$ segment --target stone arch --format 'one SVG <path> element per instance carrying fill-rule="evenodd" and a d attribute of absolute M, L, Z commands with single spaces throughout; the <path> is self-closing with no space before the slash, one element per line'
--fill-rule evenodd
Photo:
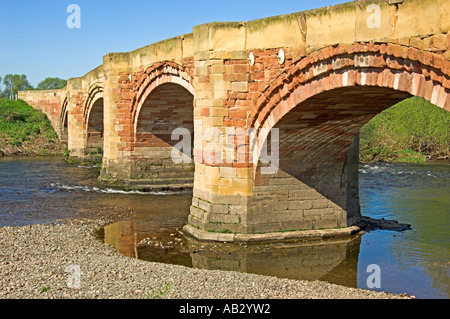
<path fill-rule="evenodd" d="M 193 182 L 193 164 L 192 160 L 193 136 L 194 127 L 193 122 L 193 107 L 194 95 L 193 78 L 183 66 L 173 62 L 156 63 L 144 73 L 136 84 L 132 101 L 131 116 L 133 136 L 131 177 L 147 180 L 151 180 L 155 183 L 165 184 L 170 187 L 184 186 Z M 185 135 L 176 136 L 180 140 L 172 139 L 172 133 L 181 128 Z M 181 151 L 177 158 L 178 162 L 174 161 L 172 154 L 174 147 Z M 190 147 L 179 147 L 182 138 L 184 142 L 188 142 Z"/>
<path fill-rule="evenodd" d="M 136 134 L 137 128 L 137 122 L 142 106 L 152 92 L 160 85 L 167 83 L 177 84 L 184 88 L 194 96 L 193 76 L 188 69 L 177 63 L 173 62 L 159 62 L 148 68 L 140 78 L 135 85 L 134 93 L 131 104 L 131 116 L 134 130 L 134 134 Z"/>
<path fill-rule="evenodd" d="M 85 127 L 86 133 L 86 153 L 94 153 L 104 149 L 104 110 L 103 87 L 98 84 L 94 84 L 89 88 L 88 92 L 89 92 L 84 104 L 83 111 L 83 119 Z"/>
<path fill-rule="evenodd" d="M 92 84 L 87 90 L 88 94 L 83 107 L 83 119 L 85 124 L 87 124 L 89 120 L 90 114 L 91 111 L 94 104 L 97 100 L 101 98 L 103 99 L 103 86 L 97 83 Z"/>
<path fill-rule="evenodd" d="M 356 43 L 351 46 L 332 46 L 317 51 L 299 60 L 288 69 L 279 75 L 258 97 L 250 113 L 247 126 L 265 134 L 296 106 L 322 93 L 345 88 L 378 88 L 392 93 L 396 91 L 407 96 L 419 96 L 442 108 L 450 111 L 450 63 L 442 55 L 410 47 L 389 43 Z M 259 150 L 255 148 L 253 155 L 253 163 L 257 162 Z M 266 137 L 259 136 L 259 147 Z"/>
<path fill-rule="evenodd" d="M 358 190 L 358 130 L 373 117 L 393 105 L 411 96 L 421 97 L 440 107 L 450 111 L 450 63 L 438 54 L 393 44 L 358 43 L 351 46 L 333 46 L 315 52 L 295 63 L 270 84 L 259 97 L 249 117 L 248 125 L 256 132 L 258 142 L 252 152 L 254 201 L 268 208 L 266 219 L 271 220 L 270 215 L 275 213 L 283 215 L 272 228 L 292 225 L 292 228 L 309 229 L 343 227 L 357 224 L 361 219 Z M 260 161 L 261 150 L 265 142 L 270 143 L 269 133 L 272 128 L 278 129 L 279 164 L 276 174 L 263 174 L 261 170 L 264 166 Z"/>

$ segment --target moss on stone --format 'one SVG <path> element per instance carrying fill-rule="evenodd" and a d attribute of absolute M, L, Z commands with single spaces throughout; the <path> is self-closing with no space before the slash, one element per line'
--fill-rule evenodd
<path fill-rule="evenodd" d="M 297 20 L 301 14 L 302 13 L 292 13 L 294 14 L 283 15 L 270 17 L 262 19 L 254 20 L 250 21 L 246 23 L 247 30 L 250 32 L 255 32 L 263 29 L 273 24 L 277 24 L 284 23 L 289 24 L 293 22 L 291 21 L 297 22 Z"/>

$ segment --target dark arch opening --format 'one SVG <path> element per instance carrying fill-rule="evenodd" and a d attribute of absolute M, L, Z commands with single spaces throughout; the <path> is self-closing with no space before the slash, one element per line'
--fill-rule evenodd
<path fill-rule="evenodd" d="M 100 98 L 95 101 L 90 110 L 87 128 L 87 139 L 86 150 L 88 154 L 96 153 L 100 153 L 103 151 L 104 143 L 104 111 L 103 98 Z"/>

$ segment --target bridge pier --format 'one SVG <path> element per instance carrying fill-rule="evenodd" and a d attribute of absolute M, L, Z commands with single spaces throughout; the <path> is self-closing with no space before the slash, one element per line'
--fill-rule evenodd
<path fill-rule="evenodd" d="M 184 228 L 185 232 L 199 240 L 216 241 L 240 241 L 245 242 L 271 240 L 296 239 L 298 238 L 347 236 L 359 230 L 361 219 L 358 184 L 359 180 L 358 165 L 359 161 L 359 133 L 350 144 L 343 159 L 327 153 L 325 163 L 318 160 L 313 164 L 303 166 L 303 176 L 295 176 L 282 167 L 274 174 L 262 175 L 259 168 L 254 176 L 252 170 L 237 168 L 225 168 L 201 167 L 200 172 L 205 171 L 204 180 L 196 181 L 188 224 Z M 222 194 L 203 189 L 196 185 L 208 185 L 215 170 L 218 174 L 217 179 L 222 184 L 238 183 L 240 186 L 224 188 Z M 247 184 L 236 182 L 243 176 L 248 177 Z M 249 190 L 247 194 L 242 195 L 243 187 Z M 285 158 L 286 162 L 291 162 L 293 158 Z M 297 166 L 296 171 L 302 171 Z M 305 181 L 305 175 L 309 180 Z"/>

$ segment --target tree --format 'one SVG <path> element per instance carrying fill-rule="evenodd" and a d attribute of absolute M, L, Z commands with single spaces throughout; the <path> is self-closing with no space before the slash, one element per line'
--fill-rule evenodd
<path fill-rule="evenodd" d="M 32 85 L 28 82 L 26 75 L 22 74 L 23 75 L 13 74 L 6 74 L 3 80 L 4 89 L 1 93 L 2 96 L 8 98 L 16 95 L 18 91 L 25 90 L 33 89 Z"/>
<path fill-rule="evenodd" d="M 36 89 L 40 90 L 44 90 L 59 89 L 65 87 L 67 83 L 67 81 L 63 79 L 57 78 L 48 77 L 39 83 Z"/>

